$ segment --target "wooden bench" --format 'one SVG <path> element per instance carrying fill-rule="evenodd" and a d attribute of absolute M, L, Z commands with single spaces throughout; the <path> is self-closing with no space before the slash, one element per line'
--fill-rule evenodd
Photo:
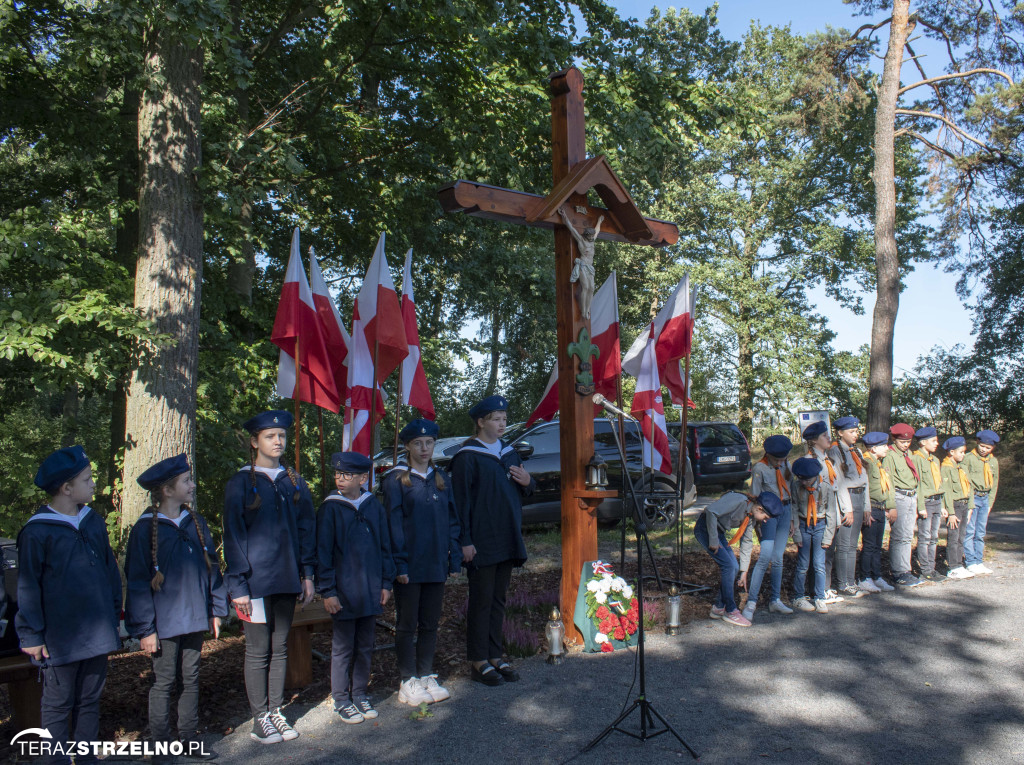
<path fill-rule="evenodd" d="M 20 654 L 0 659 L 0 683 L 8 685 L 13 722 L 15 731 L 41 726 L 41 703 L 43 684 L 38 681 L 39 668 L 33 665 L 27 654 Z"/>

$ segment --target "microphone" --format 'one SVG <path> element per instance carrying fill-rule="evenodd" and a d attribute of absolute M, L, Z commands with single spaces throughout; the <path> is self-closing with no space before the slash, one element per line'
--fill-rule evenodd
<path fill-rule="evenodd" d="M 633 419 L 631 415 L 621 410 L 600 393 L 595 393 L 592 398 L 593 403 L 604 408 L 609 413 L 629 419 Z"/>

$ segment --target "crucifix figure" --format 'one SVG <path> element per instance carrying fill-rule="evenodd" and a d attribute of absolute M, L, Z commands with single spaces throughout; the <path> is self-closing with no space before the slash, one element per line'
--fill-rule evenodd
<path fill-rule="evenodd" d="M 577 245 L 579 256 L 575 260 L 569 281 L 580 284 L 579 297 L 580 312 L 583 318 L 589 320 L 591 305 L 595 288 L 595 271 L 593 263 L 595 252 L 595 241 L 599 233 L 604 216 L 599 216 L 595 227 L 585 227 L 581 235 L 574 227 L 561 206 L 558 211 L 563 223 L 568 229 Z"/>
<path fill-rule="evenodd" d="M 678 230 L 674 224 L 643 217 L 604 156 L 586 159 L 584 125 L 583 76 L 575 67 L 551 75 L 553 190 L 544 196 L 462 180 L 438 190 L 442 209 L 505 222 L 554 229 L 560 437 L 562 570 L 560 605 L 569 639 L 580 639 L 572 621 L 583 562 L 597 559 L 597 528 L 594 511 L 604 500 L 616 497 L 618 493 L 586 488 L 586 465 L 594 454 L 594 406 L 591 397 L 579 394 L 574 384 L 581 358 L 569 354 L 570 345 L 577 343 L 583 331 L 589 339 L 589 299 L 593 293 L 593 261 L 594 239 L 663 247 L 677 242 Z M 591 285 L 584 307 L 582 294 L 577 298 L 572 272 L 578 263 L 582 285 L 583 271 L 589 266 Z M 607 209 L 588 205 L 587 192 L 594 189 Z M 594 229 L 592 241 L 578 235 L 578 230 Z"/>

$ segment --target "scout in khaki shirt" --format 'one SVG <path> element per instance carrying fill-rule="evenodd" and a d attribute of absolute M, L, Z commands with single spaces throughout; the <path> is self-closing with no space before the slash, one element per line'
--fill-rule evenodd
<path fill-rule="evenodd" d="M 894 494 L 894 506 L 887 514 L 890 525 L 890 558 L 892 571 L 897 585 L 905 587 L 914 587 L 924 583 L 911 573 L 911 548 L 917 511 L 917 497 L 919 481 L 919 471 L 909 450 L 914 433 L 913 428 L 903 422 L 892 426 L 889 432 L 893 439 L 890 450 L 883 459 L 881 465 L 892 481 Z"/>
<path fill-rule="evenodd" d="M 947 514 L 943 504 L 943 493 L 940 463 L 934 454 L 938 447 L 937 430 L 929 425 L 915 432 L 920 448 L 913 454 L 920 481 L 917 496 L 918 524 L 918 534 L 917 557 L 921 577 L 929 581 L 941 581 L 946 578 L 934 570 L 939 529 Z"/>
<path fill-rule="evenodd" d="M 942 462 L 942 472 L 944 495 L 944 506 L 948 513 L 947 550 L 948 577 L 954 579 L 972 578 L 974 574 L 968 571 L 963 564 L 963 544 L 968 523 L 975 505 L 973 487 L 962 465 L 966 451 L 966 443 L 964 437 L 957 436 L 947 439 L 943 444 L 943 449 L 948 453 Z"/>
<path fill-rule="evenodd" d="M 965 561 L 967 570 L 975 574 L 991 574 L 992 570 L 983 564 L 984 542 L 988 518 L 994 504 L 999 482 L 998 461 L 992 452 L 1001 439 L 993 430 L 982 430 L 976 434 L 978 443 L 974 450 L 966 454 L 963 465 L 974 490 L 975 508 L 965 532 L 964 549 Z"/>
<path fill-rule="evenodd" d="M 865 433 L 862 439 L 867 449 L 863 454 L 864 465 L 867 471 L 871 524 L 864 527 L 863 534 L 863 547 L 861 555 L 861 570 L 863 578 L 858 585 L 867 590 L 869 584 L 873 584 L 879 591 L 886 592 L 894 589 L 882 576 L 881 561 L 883 540 L 888 511 L 895 508 L 893 485 L 892 480 L 887 471 L 881 466 L 881 461 L 889 451 L 887 433 L 877 432 Z"/>

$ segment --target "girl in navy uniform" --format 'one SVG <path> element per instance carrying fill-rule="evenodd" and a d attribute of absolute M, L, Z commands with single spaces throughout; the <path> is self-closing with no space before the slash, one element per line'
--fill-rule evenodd
<path fill-rule="evenodd" d="M 467 440 L 453 458 L 450 466 L 455 502 L 459 514 L 462 554 L 469 581 L 469 600 L 467 616 L 467 653 L 472 666 L 472 680 L 492 686 L 519 680 L 518 673 L 503 658 L 503 625 L 506 597 L 513 567 L 522 565 L 527 558 L 521 531 L 522 497 L 531 495 L 536 485 L 516 452 L 501 441 L 507 422 L 507 400 L 500 396 L 491 396 L 476 404 L 468 413 L 475 423 L 475 436 Z"/>
<path fill-rule="evenodd" d="M 226 592 L 216 558 L 212 536 L 205 521 L 188 505 L 196 489 L 185 453 L 156 463 L 137 478 L 139 485 L 151 492 L 151 506 L 139 519 L 129 534 L 125 566 L 126 587 L 125 624 L 130 636 L 140 639 L 142 649 L 153 656 L 154 683 L 149 695 L 149 720 L 151 736 L 155 742 L 171 742 L 169 706 L 180 675 L 182 688 L 177 711 L 178 732 L 187 756 L 202 757 L 198 737 L 199 664 L 205 631 L 209 630 L 217 639 L 222 619 L 227 617 Z M 170 760 L 159 756 L 155 761 Z"/>
<path fill-rule="evenodd" d="M 368 691 L 376 618 L 390 597 L 395 572 L 385 510 L 374 495 L 363 490 L 362 485 L 368 481 L 372 463 L 368 457 L 354 452 L 340 452 L 332 455 L 337 490 L 326 497 L 317 514 L 317 582 L 326 610 L 333 618 L 331 689 L 336 712 L 345 723 L 355 724 L 379 716 L 370 701 Z"/>
<path fill-rule="evenodd" d="M 246 690 L 254 720 L 253 739 L 267 745 L 298 737 L 282 713 L 287 656 L 286 645 L 298 595 L 304 605 L 311 601 L 314 593 L 313 578 L 316 559 L 315 519 L 311 495 L 305 481 L 281 462 L 293 416 L 286 411 L 272 410 L 257 415 L 242 425 L 250 434 L 250 464 L 238 471 L 227 483 L 223 519 L 226 590 L 242 619 L 254 619 L 245 625 L 246 651 L 244 670 Z"/>
<path fill-rule="evenodd" d="M 401 682 L 398 700 L 413 706 L 447 699 L 450 694 L 439 684 L 432 668 L 446 578 L 459 572 L 462 558 L 459 542 L 459 522 L 450 484 L 443 473 L 434 469 L 432 455 L 439 428 L 434 422 L 417 418 L 404 427 L 399 436 L 406 447 L 408 466 L 399 466 L 388 475 L 383 484 L 393 554 L 397 575 L 394 587 L 397 614 L 396 646 Z"/>
<path fill-rule="evenodd" d="M 51 742 L 66 745 L 70 741 L 88 742 L 98 740 L 100 698 L 104 688 L 107 669 L 107 654 L 120 648 L 119 629 L 122 595 L 120 574 L 110 545 L 105 520 L 87 506 L 95 491 L 89 459 L 80 445 L 61 449 L 45 458 L 35 477 L 35 484 L 49 495 L 49 501 L 28 519 L 18 536 L 19 571 L 18 584 L 18 611 L 14 619 L 22 650 L 40 667 L 43 680 L 41 724 L 51 735 Z M 98 761 L 94 754 L 75 755 L 79 765 Z M 54 754 L 52 763 L 71 763 L 68 754 Z M 74 729 L 69 731 L 69 717 Z"/>

